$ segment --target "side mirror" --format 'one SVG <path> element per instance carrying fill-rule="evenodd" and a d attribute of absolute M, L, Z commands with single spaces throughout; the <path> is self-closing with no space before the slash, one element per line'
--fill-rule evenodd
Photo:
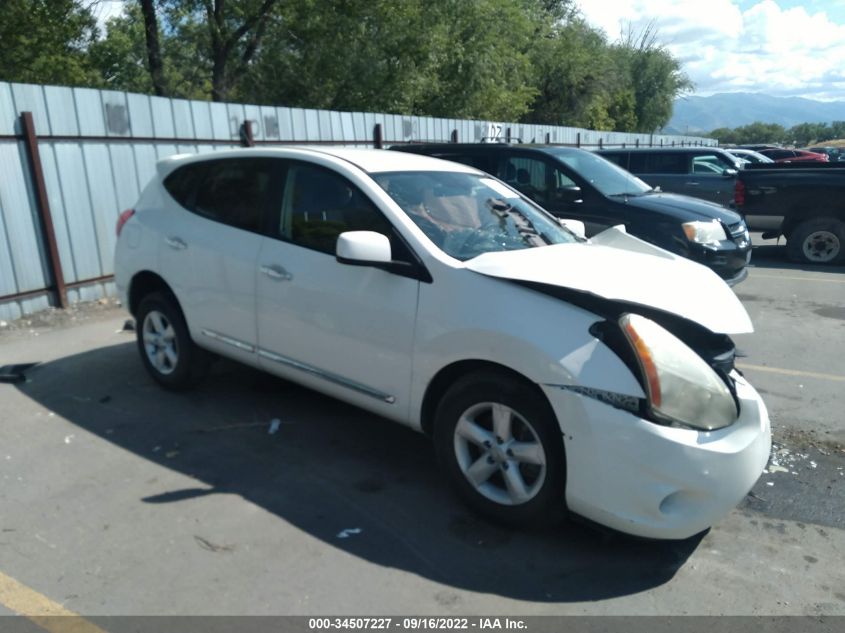
<path fill-rule="evenodd" d="M 337 239 L 336 248 L 336 258 L 338 262 L 350 265 L 369 265 L 388 264 L 392 262 L 391 246 L 389 240 L 385 235 L 371 231 L 349 231 L 340 234 Z"/>
<path fill-rule="evenodd" d="M 738 174 L 738 170 L 730 168 L 727 168 L 723 173 L 723 175 L 727 178 L 732 178 L 737 176 Z"/>
<path fill-rule="evenodd" d="M 562 218 L 558 220 L 561 225 L 568 229 L 573 233 L 579 237 L 586 239 L 586 234 L 585 225 L 583 221 L 576 220 L 572 219 L 564 219 Z"/>

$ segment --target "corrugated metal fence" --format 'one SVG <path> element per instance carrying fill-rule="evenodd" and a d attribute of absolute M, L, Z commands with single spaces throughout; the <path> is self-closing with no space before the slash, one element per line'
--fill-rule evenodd
<path fill-rule="evenodd" d="M 241 144 L 249 137 L 257 144 L 312 143 L 367 146 L 428 141 L 476 142 L 489 137 L 518 138 L 524 141 L 593 147 L 600 145 L 712 145 L 716 141 L 694 137 L 629 134 L 540 125 L 218 103 L 165 98 L 121 92 L 0 82 L 0 319 L 11 319 L 65 302 L 96 299 L 114 292 L 111 280 L 116 218 L 121 210 L 132 206 L 155 170 L 156 160 L 173 154 L 212 151 Z"/>

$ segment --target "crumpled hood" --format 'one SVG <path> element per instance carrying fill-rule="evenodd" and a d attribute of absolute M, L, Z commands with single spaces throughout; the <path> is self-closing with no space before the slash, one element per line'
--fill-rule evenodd
<path fill-rule="evenodd" d="M 643 305 L 669 312 L 698 323 L 715 333 L 736 334 L 754 331 L 752 323 L 744 307 L 730 288 L 711 269 L 646 243 L 612 227 L 596 236 L 588 243 L 576 243 L 483 254 L 465 262 L 465 266 L 474 272 L 493 277 L 558 286 L 593 294 L 604 298 Z"/>

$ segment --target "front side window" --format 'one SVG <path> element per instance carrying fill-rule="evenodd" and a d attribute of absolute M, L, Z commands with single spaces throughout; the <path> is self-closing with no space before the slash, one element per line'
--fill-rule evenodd
<path fill-rule="evenodd" d="M 569 167 L 592 185 L 601 193 L 606 196 L 634 196 L 643 194 L 653 190 L 650 186 L 632 174 L 606 159 L 606 156 L 581 151 L 576 153 L 568 152 L 560 152 L 556 154 L 557 159 Z"/>
<path fill-rule="evenodd" d="M 343 177 L 328 170 L 313 165 L 295 164 L 290 167 L 287 174 L 281 219 L 278 235 L 286 240 L 304 247 L 335 255 L 337 236 L 344 232 L 365 230 L 378 232 L 388 236 L 395 250 L 393 226 L 362 192 Z"/>
<path fill-rule="evenodd" d="M 467 260 L 487 252 L 517 250 L 554 244 L 578 242 L 577 238 L 550 216 L 501 183 L 484 175 L 447 172 L 397 172 L 376 174 L 371 176 L 391 197 L 438 248 L 456 259 Z"/>
<path fill-rule="evenodd" d="M 698 155 L 693 158 L 693 173 L 713 173 L 714 170 L 708 168 L 714 168 L 716 174 L 723 174 L 728 169 L 737 169 L 736 163 L 719 154 L 706 154 L 702 155 Z"/>
<path fill-rule="evenodd" d="M 211 220 L 252 232 L 260 232 L 272 192 L 276 163 L 273 159 L 250 158 L 212 160 L 189 164 L 176 170 L 165 179 L 164 186 L 177 202 L 190 211 Z"/>

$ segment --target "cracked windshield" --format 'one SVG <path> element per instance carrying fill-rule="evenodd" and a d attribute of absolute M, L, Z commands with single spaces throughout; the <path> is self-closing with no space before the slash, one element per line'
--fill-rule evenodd
<path fill-rule="evenodd" d="M 541 211 L 512 190 L 494 179 L 473 174 L 438 172 L 406 172 L 374 175 L 374 179 L 399 205 L 432 242 L 449 255 L 460 260 L 467 260 L 487 252 L 516 250 L 553 244 L 578 242 L 578 238 L 554 219 Z"/>

